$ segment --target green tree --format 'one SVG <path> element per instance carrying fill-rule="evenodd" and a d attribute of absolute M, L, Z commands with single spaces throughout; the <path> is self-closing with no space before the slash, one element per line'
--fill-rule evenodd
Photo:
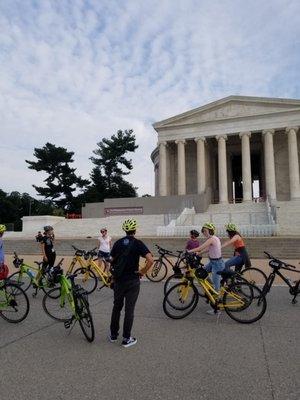
<path fill-rule="evenodd" d="M 14 191 L 9 194 L 0 189 L 0 222 L 8 225 L 12 224 L 15 230 L 22 230 L 22 222 L 21 218 L 24 216 L 33 215 L 52 215 L 55 209 L 53 205 L 48 201 L 41 201 L 37 200 L 32 197 L 27 193 L 21 193 Z"/>
<path fill-rule="evenodd" d="M 58 208 L 62 208 L 66 211 L 70 212 L 79 211 L 76 202 L 76 196 L 73 195 L 76 190 L 84 190 L 88 185 L 90 181 L 83 179 L 75 174 L 76 168 L 73 168 L 69 165 L 74 162 L 73 158 L 74 152 L 70 152 L 65 148 L 56 146 L 50 143 L 48 143 L 42 148 L 34 148 L 34 155 L 37 159 L 37 161 L 25 161 L 29 166 L 28 168 L 38 171 L 46 172 L 47 176 L 44 181 L 47 185 L 45 187 L 33 186 L 39 195 L 44 197 L 54 203 Z"/>
<path fill-rule="evenodd" d="M 85 201 L 102 201 L 106 198 L 127 197 L 134 197 L 137 195 L 135 187 L 123 178 L 129 174 L 133 167 L 132 164 L 132 160 L 127 158 L 127 153 L 132 153 L 139 147 L 136 144 L 136 138 L 132 130 L 118 130 L 116 134 L 112 135 L 111 138 L 104 138 L 101 142 L 97 143 L 98 148 L 93 151 L 96 157 L 90 157 L 95 166 L 90 175 L 92 184 L 85 195 Z"/>

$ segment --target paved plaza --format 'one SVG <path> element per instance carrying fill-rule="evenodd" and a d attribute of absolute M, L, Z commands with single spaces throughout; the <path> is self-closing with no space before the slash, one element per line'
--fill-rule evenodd
<path fill-rule="evenodd" d="M 274 287 L 268 298 L 268 309 L 262 320 L 252 325 L 242 325 L 233 321 L 223 312 L 219 318 L 205 314 L 208 305 L 200 300 L 197 308 L 191 315 L 183 320 L 174 321 L 165 316 L 162 309 L 163 285 L 144 281 L 137 307 L 133 333 L 138 339 L 138 345 L 127 349 L 122 348 L 119 343 L 111 344 L 106 340 L 112 304 L 112 291 L 106 288 L 90 296 L 90 302 L 96 329 L 96 338 L 92 344 L 88 343 L 77 324 L 69 335 L 62 324 L 53 321 L 43 311 L 41 301 L 43 294 L 39 293 L 36 299 L 30 297 L 31 307 L 29 317 L 17 326 L 0 319 L 1 397 L 13 400 L 42 399 L 98 399 L 149 400 L 162 399 L 217 400 L 222 399 L 269 400 L 298 400 L 300 396 L 300 352 L 299 348 L 300 322 L 299 304 L 292 305 L 286 287 Z"/>

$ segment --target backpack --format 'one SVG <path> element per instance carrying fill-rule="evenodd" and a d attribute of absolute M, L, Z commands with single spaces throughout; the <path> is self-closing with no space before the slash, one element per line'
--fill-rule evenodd
<path fill-rule="evenodd" d="M 0 280 L 3 280 L 7 278 L 9 273 L 9 270 L 6 264 L 0 264 Z"/>
<path fill-rule="evenodd" d="M 122 275 L 127 262 L 127 260 L 129 253 L 132 248 L 134 243 L 135 243 L 136 239 L 133 239 L 130 244 L 126 247 L 125 251 L 119 255 L 117 257 L 113 262 L 111 268 L 111 272 L 115 280 L 121 277 Z"/>

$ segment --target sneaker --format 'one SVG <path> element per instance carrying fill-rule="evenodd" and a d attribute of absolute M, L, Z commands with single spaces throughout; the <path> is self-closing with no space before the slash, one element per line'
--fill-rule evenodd
<path fill-rule="evenodd" d="M 209 315 L 220 315 L 221 313 L 220 309 L 219 311 L 218 309 L 216 313 L 215 310 L 211 309 L 209 310 L 208 310 L 205 312 Z"/>
<path fill-rule="evenodd" d="M 132 337 L 131 337 L 128 339 L 123 338 L 122 345 L 122 346 L 126 348 L 134 345 L 137 343 L 137 339 Z"/>
<path fill-rule="evenodd" d="M 108 336 L 108 340 L 112 343 L 116 342 L 117 340 L 117 336 L 112 336 L 110 333 Z"/>

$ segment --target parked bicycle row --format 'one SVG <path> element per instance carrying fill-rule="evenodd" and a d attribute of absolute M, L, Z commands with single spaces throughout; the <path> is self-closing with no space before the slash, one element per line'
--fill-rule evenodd
<path fill-rule="evenodd" d="M 187 244 L 186 249 L 173 252 L 156 245 L 159 256 L 155 261 L 146 245 L 135 237 L 137 225 L 135 220 L 130 219 L 124 222 L 122 226 L 127 235 L 115 243 L 110 254 L 104 254 L 105 264 L 99 265 L 99 250 L 82 250 L 73 246 L 75 253 L 65 275 L 61 267 L 63 259 L 54 267 L 48 264 L 45 269 L 45 259 L 35 262 L 35 266 L 28 265 L 15 252 L 13 263 L 17 271 L 8 277 L 7 269 L 3 268 L 0 277 L 0 315 L 10 322 L 19 322 L 25 319 L 29 311 L 29 302 L 26 292 L 31 286 L 34 290 L 33 297 L 41 290 L 45 293 L 42 302 L 45 311 L 50 317 L 64 323 L 65 328 L 72 328 L 77 320 L 87 340 L 92 341 L 95 334 L 92 316 L 89 309 L 88 294 L 106 287 L 114 289 L 114 304 L 112 312 L 109 340 L 114 343 L 118 339 L 120 314 L 125 300 L 125 317 L 123 329 L 123 346 L 128 347 L 136 343 L 136 338 L 131 336 L 135 303 L 138 297 L 140 286 L 140 277 L 145 275 L 152 281 L 160 281 L 165 278 L 163 308 L 166 315 L 174 319 L 183 318 L 191 313 L 196 307 L 201 297 L 210 305 L 209 314 L 218 316 L 222 310 L 235 321 L 242 323 L 251 323 L 257 321 L 264 315 L 267 305 L 266 296 L 274 282 L 275 276 L 281 277 L 288 286 L 294 305 L 299 291 L 300 279 L 293 283 L 281 272 L 285 270 L 300 272 L 293 266 L 265 253 L 270 260 L 269 264 L 272 269 L 268 277 L 261 269 L 252 267 L 242 238 L 233 224 L 227 224 L 230 239 L 222 245 L 220 239 L 216 236 L 213 224 L 207 223 L 202 226 L 202 233 L 207 239 L 201 246 L 198 240 L 198 231 L 192 231 L 190 240 Z M 221 254 L 221 248 L 231 244 L 235 247 L 234 258 L 224 263 Z M 209 260 L 207 265 L 202 265 L 202 254 L 208 250 Z M 146 258 L 146 265 L 139 270 L 139 256 Z M 167 277 L 167 262 L 172 267 L 173 273 Z"/>

